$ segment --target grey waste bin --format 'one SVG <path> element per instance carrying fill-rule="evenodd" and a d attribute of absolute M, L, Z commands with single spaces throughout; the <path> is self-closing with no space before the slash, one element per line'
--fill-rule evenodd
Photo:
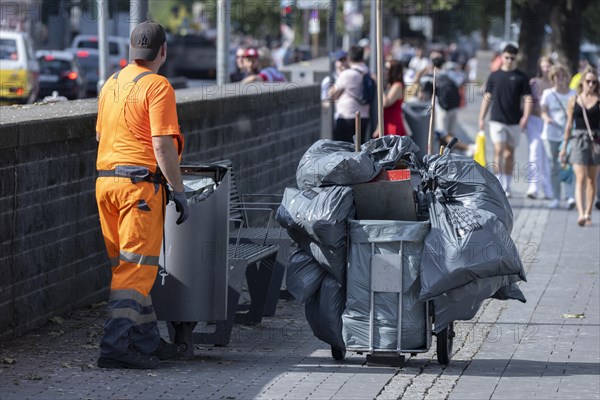
<path fill-rule="evenodd" d="M 403 111 L 405 119 L 409 126 L 409 128 L 413 135 L 411 139 L 418 145 L 420 149 L 417 153 L 418 158 L 422 160 L 427 151 L 428 137 L 430 118 L 430 113 L 429 108 L 431 104 L 427 102 L 408 102 L 403 104 Z M 433 151 L 435 155 L 437 152 Z"/>
<path fill-rule="evenodd" d="M 419 273 L 423 241 L 430 228 L 429 222 L 381 220 L 349 220 L 349 252 L 348 259 L 346 308 L 342 316 L 344 341 L 348 350 L 382 352 L 390 351 L 405 352 L 424 352 L 430 347 L 431 329 L 426 303 L 419 301 L 420 282 Z"/>
<path fill-rule="evenodd" d="M 227 271 L 228 220 L 229 206 L 229 173 L 227 168 L 217 165 L 183 165 L 181 169 L 188 198 L 202 186 L 197 183 L 204 178 L 211 178 L 215 184 L 204 193 L 211 195 L 196 204 L 189 200 L 189 219 L 181 225 L 175 225 L 179 214 L 175 209 L 175 205 L 171 202 L 167 205 L 164 228 L 165 236 L 165 244 L 159 260 L 159 274 L 151 293 L 157 319 L 167 321 L 210 321 L 227 319 L 228 276 Z M 164 286 L 162 277 L 165 273 Z"/>

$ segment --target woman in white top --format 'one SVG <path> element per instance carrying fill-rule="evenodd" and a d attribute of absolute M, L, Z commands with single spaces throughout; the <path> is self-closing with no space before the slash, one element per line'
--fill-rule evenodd
<path fill-rule="evenodd" d="M 552 186 L 554 198 L 549 205 L 550 208 L 558 208 L 560 201 L 560 181 L 559 174 L 561 166 L 558 156 L 563 137 L 564 128 L 567 121 L 567 106 L 570 97 L 575 95 L 575 91 L 569 89 L 569 75 L 567 69 L 562 65 L 555 65 L 550 68 L 549 77 L 553 85 L 551 88 L 544 90 L 540 101 L 541 109 L 541 115 L 544 123 L 541 137 L 543 141 L 550 167 L 550 179 Z M 568 199 L 568 205 L 569 209 L 574 208 L 575 204 L 573 186 L 572 182 L 565 188 Z"/>
<path fill-rule="evenodd" d="M 549 178 L 549 166 L 541 137 L 543 126 L 543 121 L 541 117 L 540 98 L 544 91 L 552 86 L 552 84 L 549 79 L 549 70 L 552 65 L 552 60 L 548 57 L 541 57 L 538 62 L 538 75 L 530 80 L 531 90 L 534 102 L 532 112 L 528 120 L 527 127 L 527 131 L 529 146 L 529 150 L 527 170 L 527 179 L 529 183 L 526 195 L 529 198 L 534 199 L 538 197 L 538 189 L 542 189 L 546 198 L 552 198 L 557 196 L 551 193 L 552 188 Z"/>

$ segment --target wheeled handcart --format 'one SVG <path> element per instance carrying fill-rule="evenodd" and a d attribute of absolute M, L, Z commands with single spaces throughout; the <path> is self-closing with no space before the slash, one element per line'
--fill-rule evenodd
<path fill-rule="evenodd" d="M 343 337 L 346 344 L 346 350 L 367 354 L 367 361 L 369 365 L 403 366 L 406 352 L 412 355 L 429 351 L 432 343 L 433 325 L 432 303 L 418 301 L 420 288 L 419 271 L 423 241 L 429 230 L 429 221 L 365 220 L 350 220 L 349 225 L 349 244 L 346 309 L 343 315 Z M 452 324 L 437 334 L 437 357 L 440 364 L 448 364 L 451 356 L 454 333 Z M 339 359 L 340 351 L 332 348 L 334 358 Z"/>

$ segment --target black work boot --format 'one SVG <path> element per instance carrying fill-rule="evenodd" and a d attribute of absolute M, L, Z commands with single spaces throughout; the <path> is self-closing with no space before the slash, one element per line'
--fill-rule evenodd
<path fill-rule="evenodd" d="M 152 369 L 158 367 L 160 361 L 158 357 L 149 355 L 144 355 L 130 348 L 126 352 L 119 355 L 110 357 L 102 356 L 99 357 L 97 363 L 98 367 L 103 368 L 114 368 L 137 369 Z"/>
<path fill-rule="evenodd" d="M 173 343 L 170 343 L 161 338 L 158 346 L 156 350 L 148 355 L 156 357 L 161 361 L 176 358 L 179 354 L 179 349 L 177 345 Z"/>

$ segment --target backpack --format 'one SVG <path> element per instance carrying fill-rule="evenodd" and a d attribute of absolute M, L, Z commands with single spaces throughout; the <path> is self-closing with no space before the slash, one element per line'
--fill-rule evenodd
<path fill-rule="evenodd" d="M 440 74 L 436 79 L 436 96 L 439 106 L 445 110 L 451 110 L 459 107 L 461 99 L 459 89 L 455 82 L 445 74 Z"/>
<path fill-rule="evenodd" d="M 369 72 L 365 73 L 355 68 L 352 68 L 358 72 L 362 75 L 362 95 L 360 98 L 356 98 L 360 104 L 364 105 L 372 103 L 374 101 L 376 93 L 376 84 L 374 80 L 371 76 Z"/>

